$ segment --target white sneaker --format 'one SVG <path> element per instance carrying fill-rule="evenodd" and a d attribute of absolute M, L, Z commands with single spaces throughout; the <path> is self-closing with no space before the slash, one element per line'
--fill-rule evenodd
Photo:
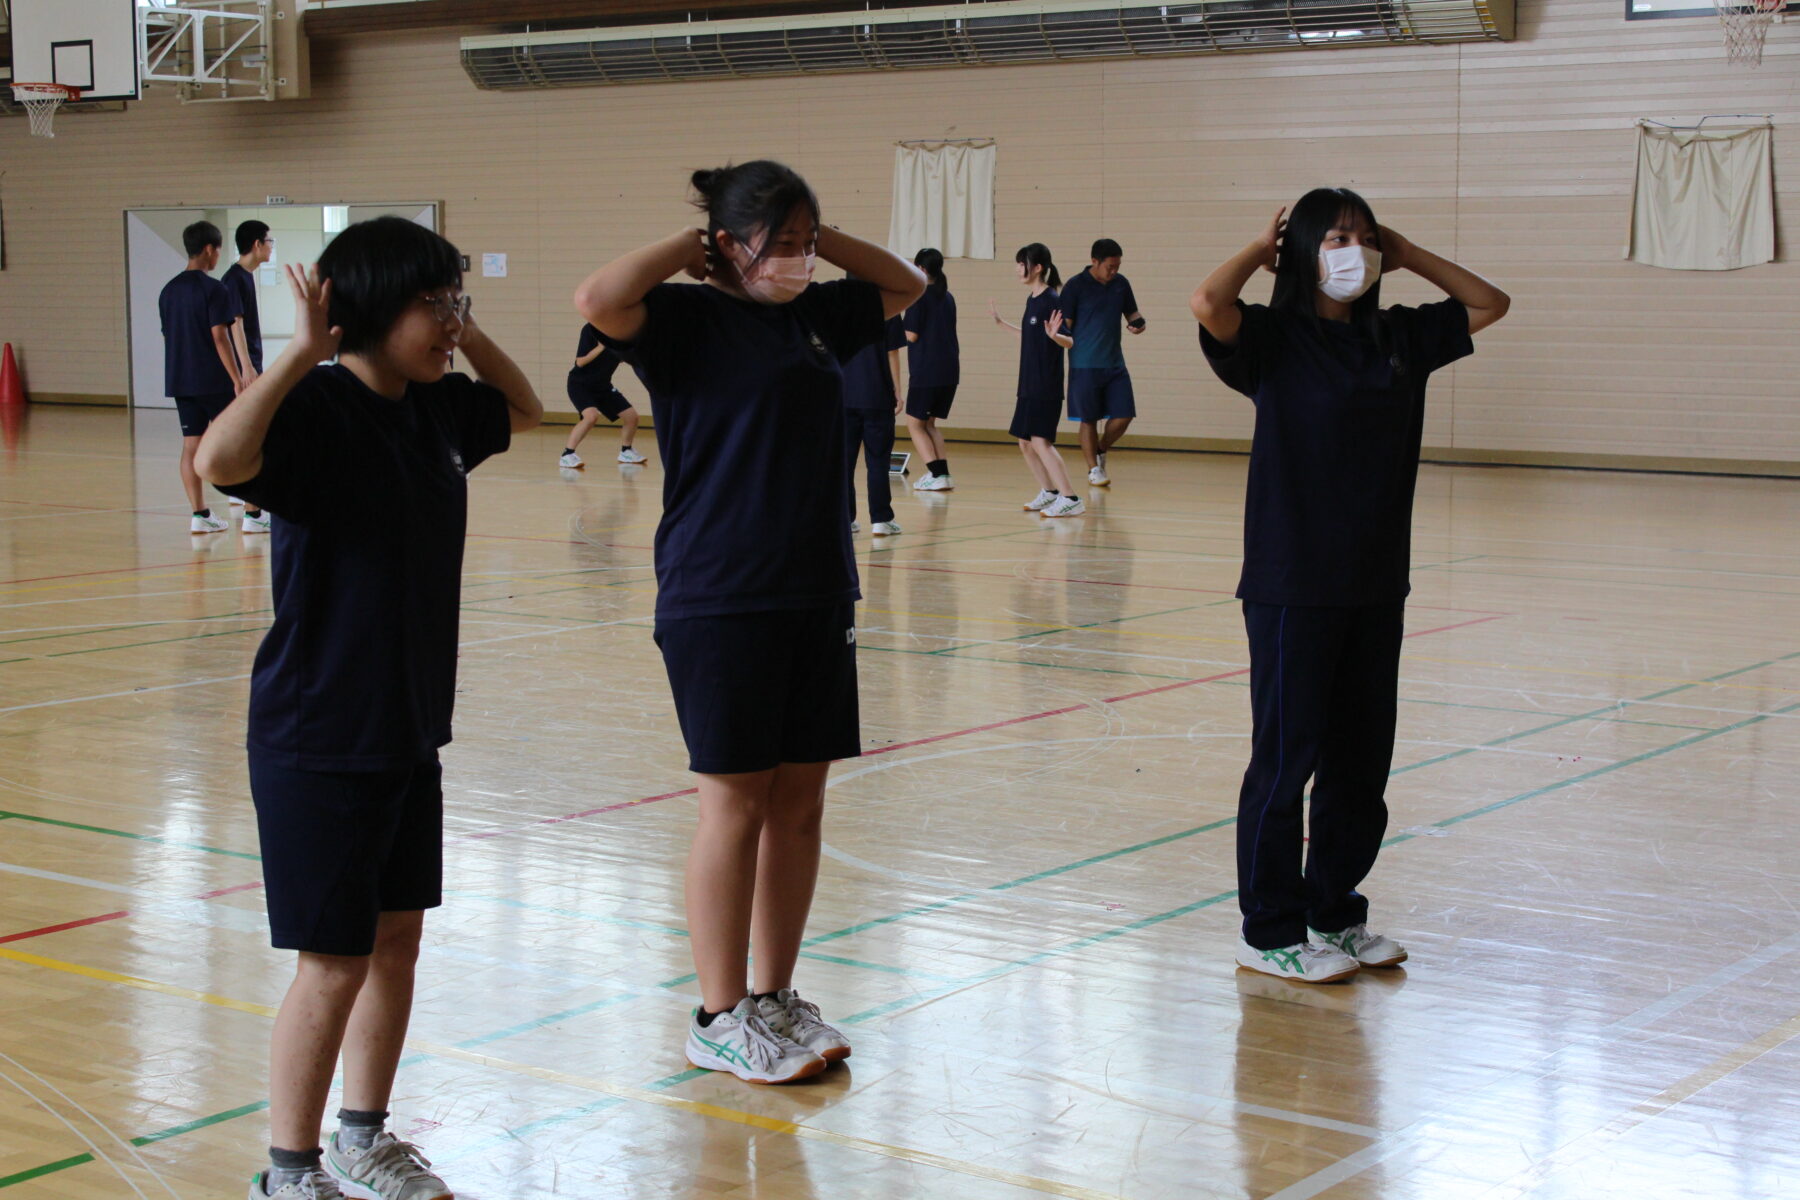
<path fill-rule="evenodd" d="M 647 461 L 646 457 L 637 452 L 632 447 L 626 446 L 621 448 L 617 458 L 618 463 L 639 464 Z"/>
<path fill-rule="evenodd" d="M 1023 511 L 1032 512 L 1040 512 L 1054 503 L 1059 497 L 1059 493 L 1046 489 L 1040 491 L 1034 499 L 1022 506 Z"/>
<path fill-rule="evenodd" d="M 944 491 L 953 490 L 954 486 L 951 476 L 947 475 L 939 476 L 933 476 L 929 474 L 914 484 L 914 490 L 921 491 Z"/>
<path fill-rule="evenodd" d="M 851 1056 L 851 1045 L 842 1032 L 822 1020 L 817 1006 L 800 998 L 794 989 L 781 989 L 773 996 L 761 998 L 757 1002 L 760 1013 L 767 1025 L 778 1034 L 818 1055 L 827 1062 L 840 1061 Z"/>
<path fill-rule="evenodd" d="M 271 529 L 271 519 L 268 511 L 264 510 L 254 515 L 247 513 L 241 518 L 241 532 L 246 533 L 269 533 Z"/>
<path fill-rule="evenodd" d="M 226 496 L 230 507 L 242 507 L 247 503 L 241 498 L 233 496 Z"/>
<path fill-rule="evenodd" d="M 768 1084 L 791 1082 L 821 1073 L 828 1065 L 820 1055 L 771 1030 L 752 998 L 746 996 L 732 1011 L 715 1016 L 710 1025 L 703 1028 L 697 1022 L 698 1011 L 690 1022 L 686 1044 L 686 1057 L 694 1067 L 730 1073 L 749 1083 Z"/>
<path fill-rule="evenodd" d="M 574 450 L 566 450 L 560 456 L 558 466 L 562 469 L 579 469 L 584 467 L 584 462 Z"/>
<path fill-rule="evenodd" d="M 193 515 L 190 522 L 190 532 L 196 534 L 204 534 L 225 531 L 229 527 L 227 522 L 212 516 Z"/>
<path fill-rule="evenodd" d="M 1111 482 L 1103 467 L 1097 465 L 1088 471 L 1088 482 L 1093 486 L 1109 486 Z"/>
<path fill-rule="evenodd" d="M 1402 945 L 1383 935 L 1370 933 L 1365 924 L 1356 924 L 1336 933 L 1326 933 L 1308 928 L 1309 941 L 1331 947 L 1354 959 L 1363 966 L 1385 968 L 1397 966 L 1407 960 L 1409 954 Z"/>
<path fill-rule="evenodd" d="M 1040 515 L 1045 518 L 1057 518 L 1074 517 L 1084 514 L 1086 510 L 1085 503 L 1079 497 L 1069 496 L 1057 496 L 1053 503 L 1041 510 Z"/>
<path fill-rule="evenodd" d="M 859 533 L 861 528 L 859 521 L 852 519 L 849 525 L 849 530 L 853 535 Z"/>
<path fill-rule="evenodd" d="M 431 1164 L 417 1148 L 383 1129 L 369 1148 L 340 1148 L 336 1132 L 328 1141 L 323 1158 L 324 1170 L 335 1180 L 349 1184 L 375 1200 L 454 1200 L 453 1193 L 441 1178 L 429 1169 Z"/>
<path fill-rule="evenodd" d="M 265 1191 L 267 1172 L 260 1172 L 251 1178 L 247 1200 L 344 1200 L 344 1194 L 334 1179 L 323 1170 L 316 1170 L 300 1182 L 287 1184 L 273 1192 Z"/>
<path fill-rule="evenodd" d="M 874 522 L 871 527 L 871 534 L 878 537 L 895 535 L 903 532 L 900 526 L 892 521 Z"/>
<path fill-rule="evenodd" d="M 1251 946 L 1240 935 L 1236 957 L 1237 964 L 1241 967 L 1293 981 L 1312 984 L 1328 983 L 1352 977 L 1359 969 L 1359 962 L 1334 947 L 1307 942 L 1269 950 L 1260 950 Z"/>

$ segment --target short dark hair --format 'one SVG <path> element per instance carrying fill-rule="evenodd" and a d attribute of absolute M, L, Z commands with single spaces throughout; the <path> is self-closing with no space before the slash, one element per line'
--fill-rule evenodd
<path fill-rule="evenodd" d="M 403 217 L 383 216 L 350 225 L 328 244 L 318 259 L 319 279 L 332 281 L 329 321 L 343 330 L 340 352 L 359 353 L 375 349 L 383 342 L 408 305 L 424 293 L 444 287 L 462 286 L 461 257 L 456 247 L 435 232 Z"/>
<path fill-rule="evenodd" d="M 209 247 L 221 247 L 223 242 L 221 230 L 209 221 L 201 220 L 188 225 L 183 231 L 182 238 L 185 251 L 190 259 L 198 257 Z"/>
<path fill-rule="evenodd" d="M 264 222 L 257 220 L 247 220 L 237 226 L 234 239 L 239 255 L 248 253 L 254 246 L 268 235 L 270 227 Z"/>
<path fill-rule="evenodd" d="M 1113 257 L 1122 257 L 1122 248 L 1115 240 L 1108 238 L 1100 238 L 1094 242 L 1091 249 L 1090 258 L 1094 260 L 1101 260 Z"/>
<path fill-rule="evenodd" d="M 805 205 L 816 224 L 821 213 L 817 197 L 802 176 L 786 165 L 770 160 L 755 160 L 738 165 L 693 172 L 689 182 L 695 194 L 693 204 L 707 215 L 707 242 L 710 249 L 717 250 L 716 234 L 724 229 L 747 246 L 758 229 L 773 233 L 781 228 L 796 207 Z M 756 256 L 759 260 L 768 248 L 768 241 Z"/>

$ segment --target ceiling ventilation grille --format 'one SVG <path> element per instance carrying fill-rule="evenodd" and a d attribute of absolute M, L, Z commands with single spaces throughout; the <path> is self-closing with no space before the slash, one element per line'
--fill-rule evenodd
<path fill-rule="evenodd" d="M 1037 3 L 999 2 L 464 38 L 462 63 L 479 88 L 509 90 L 688 80 L 988 66 L 1113 58 L 1512 39 L 1514 0 L 1213 0 L 1207 3 L 1132 4 L 1081 2 Z"/>

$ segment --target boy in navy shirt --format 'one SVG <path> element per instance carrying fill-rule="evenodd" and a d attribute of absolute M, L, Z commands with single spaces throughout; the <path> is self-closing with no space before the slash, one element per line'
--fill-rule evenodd
<path fill-rule="evenodd" d="M 271 568 L 276 618 L 254 661 L 248 725 L 249 775 L 257 816 L 273 945 L 299 951 L 296 977 L 277 1015 L 271 1049 L 271 1165 L 250 1183 L 250 1200 L 337 1197 L 342 1179 L 383 1200 L 439 1200 L 451 1194 L 415 1148 L 382 1128 L 407 1025 L 424 911 L 441 903 L 443 809 L 438 748 L 450 741 L 468 473 L 539 422 L 542 408 L 521 369 L 472 322 L 456 249 L 436 234 L 397 216 L 352 225 L 332 241 L 311 273 L 287 268 L 297 301 L 296 337 L 278 360 L 211 427 L 199 448 L 199 469 L 214 483 L 275 513 Z M 321 1151 L 320 1122 L 341 1049 L 345 1098 L 338 1130 Z M 390 517 L 369 521 L 357 493 L 371 479 L 381 480 Z M 480 380 L 447 370 L 459 349 Z"/>
<path fill-rule="evenodd" d="M 254 219 L 240 223 L 233 237 L 240 256 L 225 272 L 220 280 L 230 294 L 237 314 L 231 329 L 231 339 L 236 355 L 242 387 L 247 387 L 261 373 L 263 364 L 259 309 L 255 270 L 273 257 L 274 240 L 266 223 Z M 244 532 L 268 532 L 271 524 L 266 514 L 255 511 L 246 511 L 242 526 Z M 242 504 L 240 500 L 233 498 L 232 505 Z"/>
<path fill-rule="evenodd" d="M 184 228 L 182 237 L 189 264 L 159 294 L 159 309 L 165 345 L 165 393 L 175 401 L 183 437 L 178 470 L 192 510 L 190 529 L 192 533 L 212 533 L 227 529 L 227 522 L 214 518 L 204 500 L 201 480 L 194 467 L 194 456 L 203 433 L 242 388 L 243 381 L 229 335 L 237 314 L 230 292 L 209 274 L 218 265 L 223 239 L 217 226 L 201 220 Z M 267 525 L 258 513 L 255 530 L 247 519 L 245 532 L 266 532 Z"/>
<path fill-rule="evenodd" d="M 900 349 L 907 344 L 903 318 L 889 318 L 882 341 L 865 346 L 843 364 L 847 465 L 850 493 L 851 532 L 859 530 L 855 516 L 855 470 L 859 450 L 864 461 L 872 536 L 883 537 L 901 533 L 892 505 L 889 469 L 895 438 L 895 417 L 905 409 L 897 384 Z"/>
<path fill-rule="evenodd" d="M 1121 321 L 1136 336 L 1147 327 L 1128 280 L 1119 273 L 1123 252 L 1117 241 L 1102 237 L 1091 247 L 1091 265 L 1064 286 L 1059 301 L 1063 317 L 1063 331 L 1054 338 L 1070 351 L 1068 394 L 1069 418 L 1080 423 L 1080 444 L 1089 468 L 1089 483 L 1095 486 L 1109 486 L 1105 460 L 1107 452 L 1124 435 L 1136 413 L 1132 384 L 1121 349 Z"/>

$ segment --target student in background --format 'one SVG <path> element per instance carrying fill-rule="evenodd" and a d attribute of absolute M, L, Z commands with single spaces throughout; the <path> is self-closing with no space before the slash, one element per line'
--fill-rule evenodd
<path fill-rule="evenodd" d="M 956 325 L 956 304 L 943 271 L 944 258 L 940 251 L 929 248 L 919 251 L 913 262 L 929 280 L 925 293 L 905 314 L 905 333 L 908 343 L 908 386 L 905 410 L 910 436 L 928 471 L 914 486 L 916 491 L 953 491 L 944 439 L 937 428 L 937 421 L 948 418 L 960 379 L 960 353 Z"/>
<path fill-rule="evenodd" d="M 1027 291 L 1026 307 L 1019 326 L 1003 321 L 991 300 L 988 308 L 995 322 L 1020 337 L 1020 359 L 1015 408 L 1009 432 L 1018 440 L 1020 450 L 1039 490 L 1033 500 L 1023 505 L 1024 510 L 1055 518 L 1079 516 L 1085 512 L 1085 504 L 1073 489 L 1054 442 L 1063 404 L 1064 348 L 1053 337 L 1062 324 L 1057 295 L 1062 280 L 1045 245 L 1033 243 L 1021 248 L 1015 255 L 1019 282 Z"/>
<path fill-rule="evenodd" d="M 1068 282 L 1060 297 L 1064 331 L 1056 337 L 1069 351 L 1068 417 L 1080 423 L 1081 448 L 1089 468 L 1088 480 L 1092 486 L 1110 486 L 1105 457 L 1129 427 L 1136 414 L 1133 384 L 1122 353 L 1121 322 L 1136 336 L 1147 328 L 1128 280 L 1120 274 L 1122 250 L 1115 240 L 1103 237 L 1092 245 L 1090 266 Z"/>
<path fill-rule="evenodd" d="M 859 449 L 864 460 L 871 534 L 879 538 L 903 532 L 896 522 L 891 497 L 890 463 L 895 439 L 895 419 L 904 409 L 897 381 L 900 373 L 900 350 L 906 343 L 902 319 L 897 317 L 887 320 L 883 340 L 865 346 L 843 364 L 847 468 L 849 478 L 851 533 L 859 532 L 855 514 L 855 476 Z"/>
<path fill-rule="evenodd" d="M 585 466 L 576 451 L 582 441 L 601 418 L 621 421 L 621 446 L 616 461 L 625 464 L 640 464 L 647 460 L 632 447 L 639 424 L 639 414 L 633 405 L 611 382 L 622 360 L 616 351 L 604 345 L 593 326 L 583 324 L 578 340 L 577 355 L 567 377 L 567 393 L 579 417 L 559 457 L 558 466 L 565 469 L 576 469 Z"/>

